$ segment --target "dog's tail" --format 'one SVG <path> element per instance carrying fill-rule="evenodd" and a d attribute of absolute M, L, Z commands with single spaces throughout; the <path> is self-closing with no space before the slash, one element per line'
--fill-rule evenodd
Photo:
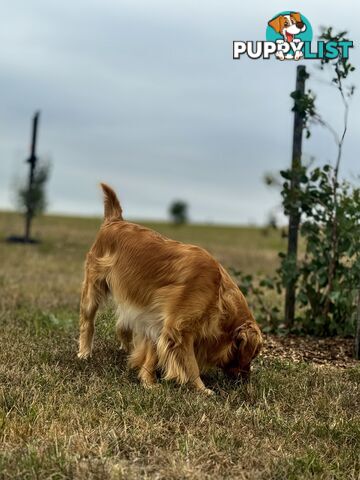
<path fill-rule="evenodd" d="M 116 194 L 107 184 L 101 183 L 102 188 L 104 196 L 104 220 L 123 220 L 122 214 L 122 210 L 118 199 Z"/>

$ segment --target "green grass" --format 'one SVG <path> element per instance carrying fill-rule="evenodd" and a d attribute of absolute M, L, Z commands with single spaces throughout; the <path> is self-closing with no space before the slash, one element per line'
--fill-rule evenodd
<path fill-rule="evenodd" d="M 252 384 L 248 387 L 230 382 L 219 372 L 212 372 L 204 377 L 205 383 L 219 393 L 211 399 L 184 387 L 162 382 L 159 388 L 148 391 L 140 386 L 134 373 L 127 370 L 125 357 L 115 343 L 112 312 L 110 304 L 98 315 L 94 357 L 87 363 L 76 359 L 78 306 L 84 256 L 96 232 L 100 220 L 59 217 L 44 217 L 36 222 L 34 232 L 44 240 L 41 244 L 32 246 L 1 244 L 0 253 L 0 479 L 133 479 L 137 478 L 168 479 L 236 478 L 241 479 L 359 479 L 360 419 L 359 398 L 360 368 L 339 369 L 330 367 L 318 368 L 309 364 L 259 358 L 255 363 Z M 265 236 L 257 229 L 208 226 L 189 226 L 177 228 L 164 224 L 156 224 L 158 230 L 174 238 L 204 245 L 217 257 L 250 272 L 271 271 L 277 266 L 276 250 L 284 244 L 277 232 Z M 0 230 L 3 236 L 20 232 L 21 220 L 12 214 L 0 214 Z"/>

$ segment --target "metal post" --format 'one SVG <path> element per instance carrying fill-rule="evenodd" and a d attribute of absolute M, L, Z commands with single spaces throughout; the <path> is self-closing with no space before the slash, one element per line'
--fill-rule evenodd
<path fill-rule="evenodd" d="M 28 190 L 27 209 L 25 215 L 25 229 L 24 242 L 29 242 L 30 240 L 31 223 L 34 213 L 32 203 L 32 195 L 34 176 L 35 168 L 37 159 L 36 154 L 37 131 L 40 112 L 36 112 L 33 118 L 32 132 L 31 149 L 30 157 L 27 161 L 30 165 L 28 186 Z"/>
<path fill-rule="evenodd" d="M 300 112 L 295 109 L 294 116 L 292 159 L 292 170 L 291 191 L 296 198 L 296 192 L 299 187 L 299 170 L 301 166 L 302 144 L 302 139 L 304 122 Z M 293 262 L 295 268 L 297 260 L 298 238 L 298 232 L 300 220 L 300 212 L 294 208 L 289 215 L 288 238 L 288 251 L 287 253 L 289 261 Z M 296 284 L 294 280 L 287 285 L 285 303 L 285 322 L 288 327 L 292 326 L 294 322 L 295 312 L 295 292 Z M 303 95 L 305 91 L 305 87 L 306 71 L 305 66 L 297 66 L 296 91 Z"/>

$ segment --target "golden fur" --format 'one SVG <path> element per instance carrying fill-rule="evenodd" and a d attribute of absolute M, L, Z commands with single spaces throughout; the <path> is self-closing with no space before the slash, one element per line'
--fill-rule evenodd
<path fill-rule="evenodd" d="M 210 392 L 204 385 L 199 373 L 212 366 L 217 366 L 236 376 L 240 374 L 245 378 L 249 373 L 251 360 L 258 354 L 262 344 L 261 333 L 249 309 L 244 296 L 223 267 L 207 252 L 201 248 L 171 240 L 149 229 L 123 220 L 121 207 L 114 191 L 103 183 L 105 218 L 94 243 L 87 255 L 80 310 L 80 323 L 79 358 L 86 358 L 91 355 L 96 311 L 104 298 L 111 293 L 118 307 L 117 335 L 123 347 L 129 354 L 129 365 L 138 369 L 140 378 L 145 386 L 151 386 L 156 382 L 155 369 L 160 366 L 166 379 L 174 379 L 181 384 L 189 382 L 199 389 Z"/>

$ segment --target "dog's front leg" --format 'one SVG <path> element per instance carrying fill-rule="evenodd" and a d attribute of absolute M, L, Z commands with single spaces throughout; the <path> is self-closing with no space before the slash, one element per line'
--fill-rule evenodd
<path fill-rule="evenodd" d="M 146 347 L 146 355 L 145 360 L 139 371 L 139 378 L 145 388 L 153 388 L 156 384 L 156 375 L 157 357 L 156 350 L 155 346 L 152 341 L 148 339 Z"/>
<path fill-rule="evenodd" d="M 174 379 L 181 384 L 189 383 L 197 389 L 209 395 L 215 394 L 212 390 L 206 388 L 200 376 L 200 372 L 194 350 L 194 336 L 188 333 L 184 334 L 179 332 L 169 330 L 165 330 L 160 336 L 157 345 L 157 352 L 160 365 L 164 371 L 166 380 Z"/>
<path fill-rule="evenodd" d="M 130 354 L 132 350 L 134 345 L 133 338 L 133 334 L 132 330 L 128 327 L 124 327 L 121 323 L 117 322 L 119 323 L 116 326 L 116 336 L 118 340 L 120 343 L 120 348 L 126 352 L 126 353 Z"/>
<path fill-rule="evenodd" d="M 136 339 L 135 342 L 134 348 L 129 358 L 129 364 L 131 368 L 138 369 L 138 377 L 142 384 L 146 388 L 153 388 L 156 384 L 156 374 L 157 358 L 156 349 L 154 343 L 148 338 L 141 338 L 140 340 Z"/>

